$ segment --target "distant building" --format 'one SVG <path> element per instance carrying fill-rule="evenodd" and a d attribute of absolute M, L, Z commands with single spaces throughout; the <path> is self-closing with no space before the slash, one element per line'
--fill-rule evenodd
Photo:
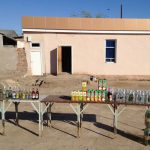
<path fill-rule="evenodd" d="M 22 20 L 23 33 L 25 42 L 25 49 L 27 56 L 28 67 L 28 71 L 32 73 L 32 75 L 54 74 L 58 74 L 62 72 L 68 72 L 72 74 L 85 74 L 104 75 L 108 75 L 135 76 L 141 76 L 150 75 L 150 19 L 127 19 L 95 18 L 60 18 L 38 17 L 23 17 Z"/>
<path fill-rule="evenodd" d="M 16 33 L 14 30 L 0 30 L 0 47 L 10 46 L 14 46 L 14 48 L 17 44 L 17 43 L 15 39 L 18 35 Z"/>

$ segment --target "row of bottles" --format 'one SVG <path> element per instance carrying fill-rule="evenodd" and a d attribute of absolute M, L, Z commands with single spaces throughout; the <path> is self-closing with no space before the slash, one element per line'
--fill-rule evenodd
<path fill-rule="evenodd" d="M 102 90 L 103 91 L 107 90 L 107 80 L 105 79 L 102 79 L 98 80 L 98 90 Z"/>
<path fill-rule="evenodd" d="M 21 89 L 17 88 L 13 88 L 9 87 L 8 89 L 4 90 L 3 94 L 6 99 L 39 99 L 39 90 L 37 89 L 35 90 L 34 88 L 29 90 Z"/>
<path fill-rule="evenodd" d="M 112 97 L 110 93 L 111 92 L 109 92 L 106 90 L 96 90 L 90 89 L 85 92 L 81 91 L 72 91 L 71 96 L 71 100 L 74 101 L 85 101 L 89 102 L 87 101 L 96 102 L 101 102 L 112 101 Z"/>
<path fill-rule="evenodd" d="M 149 104 L 150 102 L 150 91 L 146 91 L 145 89 L 145 91 L 137 90 L 121 89 L 115 89 L 113 90 L 115 95 L 116 95 L 116 100 L 119 102 L 132 103 L 145 104 Z"/>
<path fill-rule="evenodd" d="M 103 91 L 107 90 L 107 80 L 105 79 L 99 79 L 98 82 L 98 89 L 99 91 Z M 87 91 L 87 83 L 88 82 L 84 81 L 82 83 L 82 91 L 85 92 Z"/>
<path fill-rule="evenodd" d="M 87 91 L 87 82 L 85 81 L 82 82 L 82 90 L 74 91 L 71 92 L 71 100 L 74 101 L 88 101 L 99 102 L 112 101 L 112 95 L 111 90 L 107 88 L 107 80 L 105 79 L 101 79 L 99 80 L 98 81 L 98 89 L 96 90 L 92 89 L 88 89 Z"/>

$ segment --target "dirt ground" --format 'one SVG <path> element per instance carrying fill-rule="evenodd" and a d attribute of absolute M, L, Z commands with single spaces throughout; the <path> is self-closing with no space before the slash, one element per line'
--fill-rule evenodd
<path fill-rule="evenodd" d="M 14 106 L 12 105 L 6 114 L 6 135 L 4 136 L 0 135 L 0 149 L 3 150 L 71 150 L 112 150 L 150 150 L 150 147 L 143 144 L 143 130 L 145 127 L 144 120 L 144 116 L 146 107 L 128 106 L 124 111 L 119 117 L 118 122 L 118 134 L 114 136 L 112 126 L 113 122 L 113 118 L 112 114 L 107 105 L 97 104 L 90 104 L 84 113 L 83 127 L 81 133 L 81 137 L 77 139 L 76 117 L 73 112 L 69 104 L 55 104 L 52 108 L 53 115 L 52 128 L 44 126 L 43 136 L 38 138 L 38 117 L 31 106 L 28 104 L 20 104 L 19 109 L 19 126 L 15 126 L 14 122 L 15 116 L 14 110 Z M 90 80 L 90 76 L 86 75 L 75 75 L 64 74 L 57 76 L 53 76 L 51 75 L 43 77 L 18 77 L 16 76 L 10 79 L 2 78 L 0 80 L 5 81 L 15 85 L 17 81 L 21 87 L 28 88 L 38 88 L 40 92 L 40 95 L 50 95 L 70 95 L 71 90 L 76 90 L 81 89 L 81 81 L 86 80 L 88 81 L 88 88 L 97 88 L 97 83 Z M 138 81 L 130 80 L 132 81 L 120 80 L 108 80 L 108 86 L 121 88 L 138 89 L 150 89 L 150 81 Z M 39 79 L 44 81 L 40 87 L 35 85 L 35 79 Z M 2 126 L 0 123 L 0 129 Z"/>

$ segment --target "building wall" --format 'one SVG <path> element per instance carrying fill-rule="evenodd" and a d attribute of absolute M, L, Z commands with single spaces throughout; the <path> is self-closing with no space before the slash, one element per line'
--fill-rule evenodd
<path fill-rule="evenodd" d="M 72 74 L 79 74 L 77 73 L 83 74 L 106 75 L 150 75 L 150 63 L 149 59 L 150 55 L 150 35 L 115 35 L 93 34 L 66 34 L 44 33 L 28 34 L 24 33 L 24 37 L 26 42 L 25 45 L 27 56 L 28 68 L 29 72 L 31 71 L 30 60 L 30 51 L 34 49 L 30 49 L 30 42 L 27 42 L 26 40 L 28 36 L 32 38 L 32 42 L 40 42 L 41 44 L 42 57 L 43 61 L 42 67 L 43 69 L 43 73 L 51 73 L 51 63 L 50 65 L 51 59 L 51 52 L 55 50 L 60 46 L 72 46 Z M 116 59 L 116 63 L 105 63 L 105 39 L 116 39 L 117 41 Z"/>
<path fill-rule="evenodd" d="M 0 34 L 0 47 L 3 47 L 3 35 Z"/>

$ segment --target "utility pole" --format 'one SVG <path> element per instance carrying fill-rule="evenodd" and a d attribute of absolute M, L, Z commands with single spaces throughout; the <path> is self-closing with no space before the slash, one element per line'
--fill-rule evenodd
<path fill-rule="evenodd" d="M 122 20 L 123 16 L 123 0 L 121 0 L 121 4 L 120 11 L 120 17 Z"/>

